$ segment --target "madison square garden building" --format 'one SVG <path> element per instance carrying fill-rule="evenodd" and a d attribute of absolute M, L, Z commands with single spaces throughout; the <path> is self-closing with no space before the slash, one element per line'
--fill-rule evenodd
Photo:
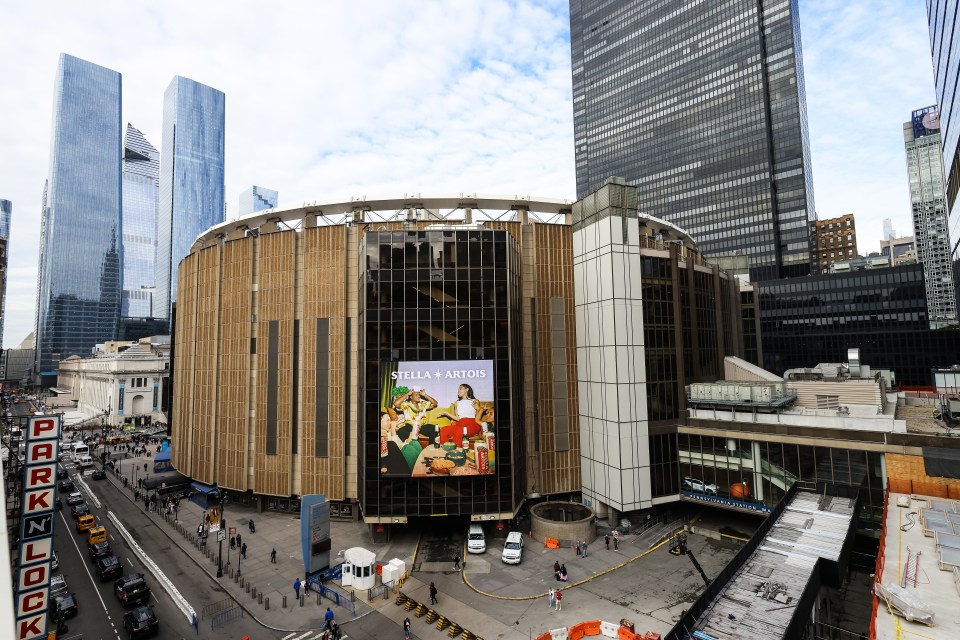
<path fill-rule="evenodd" d="M 444 515 L 496 520 L 511 518 L 527 499 L 583 497 L 602 513 L 634 510 L 678 497 L 680 480 L 675 441 L 677 419 L 684 415 L 686 383 L 720 378 L 724 355 L 742 355 L 739 293 L 735 280 L 701 258 L 689 237 L 675 226 L 637 213 L 635 188 L 613 182 L 579 202 L 459 196 L 320 204 L 269 212 L 224 223 L 202 234 L 179 266 L 172 426 L 174 467 L 196 480 L 226 488 L 233 499 L 295 509 L 299 496 L 320 493 L 368 523 L 405 523 L 409 517 Z"/>

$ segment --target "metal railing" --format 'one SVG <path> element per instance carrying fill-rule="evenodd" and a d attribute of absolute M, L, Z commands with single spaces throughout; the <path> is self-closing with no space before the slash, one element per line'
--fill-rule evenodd
<path fill-rule="evenodd" d="M 214 630 L 218 629 L 228 623 L 243 616 L 243 610 L 240 606 L 235 604 L 235 606 L 215 614 L 211 620 L 211 629 Z"/>
<path fill-rule="evenodd" d="M 204 619 L 210 616 L 238 605 L 232 598 L 226 598 L 219 601 L 214 602 L 204 606 L 201 612 L 201 619 Z"/>

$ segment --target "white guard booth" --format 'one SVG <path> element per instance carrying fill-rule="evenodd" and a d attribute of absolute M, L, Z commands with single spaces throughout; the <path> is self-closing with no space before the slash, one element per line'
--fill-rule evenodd
<path fill-rule="evenodd" d="M 360 547 L 354 547 L 344 551 L 344 558 L 341 582 L 342 586 L 351 586 L 357 589 L 369 589 L 376 585 L 376 555 L 372 552 Z"/>

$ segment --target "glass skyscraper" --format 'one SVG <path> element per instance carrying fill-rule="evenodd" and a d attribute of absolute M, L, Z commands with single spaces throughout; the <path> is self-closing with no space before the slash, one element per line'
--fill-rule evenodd
<path fill-rule="evenodd" d="M 810 222 L 815 219 L 796 0 L 742 0 L 676 3 L 659 0 L 570 0 L 570 13 L 577 196 L 581 198 L 615 175 L 638 187 L 639 211 L 675 223 L 691 234 L 704 254 L 746 254 L 755 280 L 809 274 L 811 263 Z"/>
<path fill-rule="evenodd" d="M 944 188 L 945 179 L 938 107 L 934 105 L 913 112 L 911 120 L 903 125 L 917 259 L 923 265 L 930 329 L 937 329 L 957 324 L 957 306 L 951 257 L 951 248 Z"/>
<path fill-rule="evenodd" d="M 10 227 L 12 212 L 12 202 L 4 199 L 0 199 L 0 239 L 3 243 L 3 247 L 2 256 L 0 256 L 0 269 L 2 269 L 2 278 L 0 278 L 0 342 L 2 342 L 5 314 L 5 308 L 7 285 L 8 258 L 9 248 Z"/>
<path fill-rule="evenodd" d="M 224 220 L 225 97 L 223 92 L 177 75 L 169 85 L 164 95 L 163 130 L 160 169 L 160 203 L 157 231 L 157 255 L 155 272 L 154 317 L 170 319 L 171 303 L 176 301 L 177 267 L 199 234 Z"/>
<path fill-rule="evenodd" d="M 121 317 L 126 318 L 144 318 L 153 317 L 152 304 L 152 293 L 156 255 L 156 239 L 159 181 L 159 152 L 150 144 L 139 130 L 128 123 L 125 136 L 123 155 L 123 207 L 122 211 L 123 231 L 123 284 Z"/>
<path fill-rule="evenodd" d="M 50 169 L 43 202 L 36 324 L 37 371 L 42 375 L 55 373 L 58 361 L 74 354 L 88 354 L 94 344 L 116 338 L 121 304 L 121 75 L 117 72 L 66 54 L 61 54 L 56 79 Z"/>
<path fill-rule="evenodd" d="M 951 252 L 957 297 L 960 298 L 960 92 L 960 9 L 956 0 L 926 0 L 936 94 L 939 107 L 943 154 L 946 183 L 945 187 L 949 234 L 952 243 Z"/>
<path fill-rule="evenodd" d="M 257 212 L 276 207 L 278 202 L 278 192 L 276 191 L 257 186 L 252 186 L 240 195 L 239 214 L 241 216 L 252 214 Z"/>

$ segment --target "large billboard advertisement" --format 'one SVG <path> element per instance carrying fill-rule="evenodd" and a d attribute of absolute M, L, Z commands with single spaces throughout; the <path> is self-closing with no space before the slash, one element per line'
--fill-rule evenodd
<path fill-rule="evenodd" d="M 937 104 L 929 107 L 912 112 L 912 124 L 915 139 L 930 135 L 935 134 L 940 132 L 940 125 L 939 110 Z"/>
<path fill-rule="evenodd" d="M 461 360 L 457 361 L 402 361 L 381 363 L 381 389 L 379 466 L 381 475 L 399 477 L 433 477 L 489 475 L 495 473 L 496 442 L 495 433 L 493 360 Z"/>

